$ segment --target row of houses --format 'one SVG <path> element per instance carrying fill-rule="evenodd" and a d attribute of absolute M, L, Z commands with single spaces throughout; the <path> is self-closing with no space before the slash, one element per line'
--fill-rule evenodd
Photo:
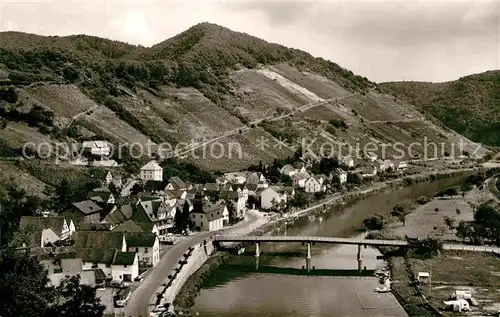
<path fill-rule="evenodd" d="M 73 267 L 71 274 L 92 274 L 85 271 L 92 271 L 96 274 L 104 277 L 105 281 L 124 282 L 131 282 L 138 276 L 140 268 L 146 268 L 154 266 L 159 262 L 160 256 L 159 240 L 157 234 L 139 226 L 133 229 L 114 226 L 107 223 L 82 223 L 76 224 L 70 219 L 60 216 L 53 216 L 49 217 L 22 217 L 20 223 L 20 233 L 25 236 L 24 247 L 28 247 L 36 254 L 37 250 L 50 249 L 56 247 L 65 247 L 64 252 L 57 252 L 57 257 L 65 259 L 66 261 L 73 260 L 81 264 L 78 270 Z M 53 266 L 47 267 L 51 280 L 58 281 L 62 279 L 61 273 L 68 273 L 61 267 L 61 261 L 53 261 Z M 43 262 L 49 266 L 50 262 Z M 49 260 L 44 258 L 40 260 Z"/>

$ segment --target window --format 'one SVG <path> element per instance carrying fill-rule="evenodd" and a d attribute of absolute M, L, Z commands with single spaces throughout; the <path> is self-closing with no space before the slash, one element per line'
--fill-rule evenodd
<path fill-rule="evenodd" d="M 145 248 L 145 253 L 148 253 L 148 248 Z"/>
<path fill-rule="evenodd" d="M 127 265 L 124 265 L 124 268 L 127 268 Z"/>
<path fill-rule="evenodd" d="M 136 251 L 134 252 L 139 252 L 139 248 L 137 247 L 136 246 Z"/>

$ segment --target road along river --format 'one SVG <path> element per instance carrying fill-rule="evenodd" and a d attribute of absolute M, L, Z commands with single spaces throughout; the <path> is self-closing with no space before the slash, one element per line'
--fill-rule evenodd
<path fill-rule="evenodd" d="M 348 246 L 316 245 L 312 247 L 312 265 L 319 274 L 314 276 L 314 271 L 308 275 L 301 270 L 305 263 L 305 247 L 298 244 L 262 244 L 258 272 L 255 267 L 255 259 L 251 252 L 252 246 L 247 247 L 248 254 L 232 257 L 210 274 L 195 300 L 195 304 L 191 309 L 192 314 L 203 317 L 243 317 L 258 316 L 279 317 L 302 316 L 306 317 L 408 316 L 391 293 L 380 294 L 373 292 L 373 288 L 379 286 L 377 278 L 365 276 L 338 276 L 344 274 L 334 270 L 355 270 L 357 266 L 357 246 Z M 296 220 L 280 230 L 279 234 L 296 235 L 352 237 L 357 235 L 363 219 L 376 213 L 389 213 L 395 204 L 404 200 L 415 199 L 424 195 L 431 195 L 444 188 L 458 184 L 464 176 L 423 183 L 400 189 L 391 189 L 363 198 L 349 202 L 347 205 L 335 207 L 325 213 Z M 382 267 L 386 264 L 381 260 L 377 260 L 378 251 L 370 248 L 363 250 L 363 264 L 369 271 Z"/>

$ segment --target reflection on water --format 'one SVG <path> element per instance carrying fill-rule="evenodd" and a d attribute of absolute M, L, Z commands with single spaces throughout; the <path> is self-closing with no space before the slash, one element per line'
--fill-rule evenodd
<path fill-rule="evenodd" d="M 372 291 L 378 285 L 378 280 L 372 277 L 360 276 L 331 276 L 338 275 L 334 270 L 355 270 L 357 266 L 357 246 L 345 245 L 338 246 L 317 244 L 312 247 L 312 265 L 318 270 L 327 270 L 325 276 L 305 275 L 298 270 L 305 266 L 306 247 L 299 244 L 261 244 L 260 269 L 266 273 L 255 271 L 255 257 L 248 255 L 231 258 L 226 264 L 221 266 L 209 277 L 195 302 L 192 311 L 200 316 L 234 317 L 259 316 L 315 316 L 322 317 L 353 316 L 407 316 L 392 294 L 379 294 Z M 286 235 L 339 236 L 353 236 L 365 217 L 377 213 L 388 213 L 396 203 L 408 199 L 414 199 L 424 195 L 431 195 L 444 187 L 457 184 L 460 178 L 453 178 L 430 183 L 424 183 L 393 191 L 387 191 L 337 207 L 326 213 L 316 217 L 307 217 L 297 220 L 286 228 Z M 376 259 L 379 254 L 374 248 L 362 249 L 363 265 L 368 270 L 374 270 L 384 266 L 384 262 Z M 247 250 L 252 250 L 250 245 Z"/>

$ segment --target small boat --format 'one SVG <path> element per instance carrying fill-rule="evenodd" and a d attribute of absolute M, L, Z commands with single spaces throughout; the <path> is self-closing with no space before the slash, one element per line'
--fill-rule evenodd
<path fill-rule="evenodd" d="M 238 251 L 238 253 L 236 254 L 240 255 L 244 253 L 245 252 L 245 248 L 239 248 Z"/>

